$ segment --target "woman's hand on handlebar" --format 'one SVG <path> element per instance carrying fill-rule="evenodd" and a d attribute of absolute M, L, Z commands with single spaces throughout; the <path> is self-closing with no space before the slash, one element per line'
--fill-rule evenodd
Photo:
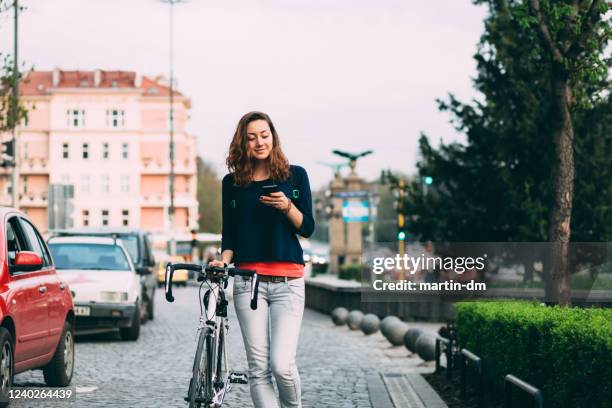
<path fill-rule="evenodd" d="M 225 265 L 222 261 L 218 260 L 213 260 L 209 262 L 208 262 L 207 266 L 224 267 Z"/>

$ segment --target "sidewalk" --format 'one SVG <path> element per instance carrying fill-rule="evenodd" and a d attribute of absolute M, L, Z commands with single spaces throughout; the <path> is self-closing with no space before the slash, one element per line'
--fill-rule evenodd
<path fill-rule="evenodd" d="M 302 330 L 298 358 L 298 365 L 301 375 L 304 407 L 324 407 L 423 408 L 442 408 L 446 406 L 418 373 L 432 373 L 434 369 L 434 362 L 425 363 L 417 356 L 409 357 L 410 353 L 404 346 L 392 347 L 380 332 L 367 336 L 360 331 L 352 331 L 346 326 L 335 326 L 329 316 L 306 308 Z M 411 327 L 417 327 L 429 333 L 435 333 L 441 324 L 435 323 L 418 322 L 410 323 Z"/>

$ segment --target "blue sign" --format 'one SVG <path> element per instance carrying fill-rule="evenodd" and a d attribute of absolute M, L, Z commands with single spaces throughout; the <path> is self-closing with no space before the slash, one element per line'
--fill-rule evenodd
<path fill-rule="evenodd" d="M 369 214 L 369 201 L 365 200 L 361 201 L 353 200 L 344 200 L 343 205 L 343 218 L 344 222 L 367 222 Z"/>
<path fill-rule="evenodd" d="M 362 197 L 366 197 L 371 193 L 367 191 L 344 191 L 342 192 L 338 192 L 334 194 L 335 197 L 342 198 Z"/>

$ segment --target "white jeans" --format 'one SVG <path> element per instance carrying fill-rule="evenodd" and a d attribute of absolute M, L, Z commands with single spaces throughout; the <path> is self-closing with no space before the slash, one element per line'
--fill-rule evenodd
<path fill-rule="evenodd" d="M 255 408 L 278 408 L 279 404 L 272 384 L 272 374 L 275 377 L 279 390 L 280 408 L 296 407 L 302 408 L 300 379 L 295 359 L 304 308 L 304 278 L 293 279 L 286 282 L 259 282 L 258 306 L 256 310 L 250 309 L 250 281 L 238 276 L 234 278 L 233 299 L 245 346 L 248 363 L 248 373 L 251 395 Z"/>

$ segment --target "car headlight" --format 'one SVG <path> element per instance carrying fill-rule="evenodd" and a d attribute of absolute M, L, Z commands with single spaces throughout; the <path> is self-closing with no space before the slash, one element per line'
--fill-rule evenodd
<path fill-rule="evenodd" d="M 128 293 L 126 292 L 111 292 L 103 291 L 105 292 L 100 292 L 100 299 L 101 301 L 110 302 L 122 302 L 127 301 L 128 297 Z"/>
<path fill-rule="evenodd" d="M 309 254 L 304 254 L 303 257 L 304 262 L 306 262 L 310 261 L 310 257 L 311 258 Z"/>

